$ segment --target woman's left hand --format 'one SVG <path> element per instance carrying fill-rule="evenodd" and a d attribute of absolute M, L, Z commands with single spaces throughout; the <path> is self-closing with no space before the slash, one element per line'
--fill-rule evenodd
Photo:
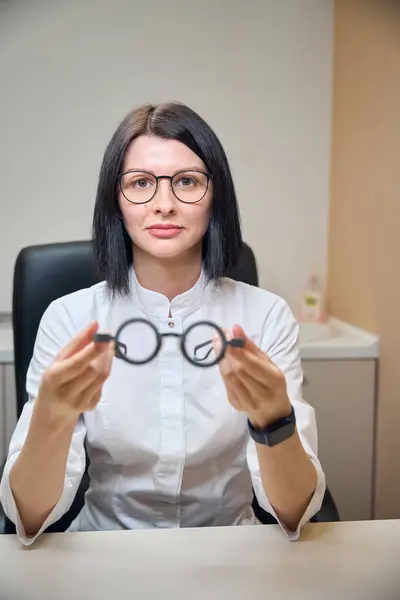
<path fill-rule="evenodd" d="M 228 346 L 224 359 L 219 363 L 220 371 L 226 387 L 228 398 L 233 407 L 239 411 L 245 413 L 253 426 L 258 429 L 264 429 L 279 420 L 290 415 L 291 405 L 287 392 L 285 376 L 279 368 L 270 360 L 268 356 L 247 337 L 241 326 L 235 325 L 232 332 L 233 337 L 240 337 L 245 339 L 245 344 L 243 348 L 234 348 Z"/>

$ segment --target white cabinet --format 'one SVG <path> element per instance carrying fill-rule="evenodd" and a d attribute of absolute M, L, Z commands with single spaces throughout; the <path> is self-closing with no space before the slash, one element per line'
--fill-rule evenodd
<path fill-rule="evenodd" d="M 376 360 L 303 360 L 303 368 L 305 377 L 303 393 L 304 399 L 315 408 L 318 430 L 319 456 L 326 474 L 327 482 L 337 505 L 342 520 L 363 520 L 372 518 L 372 504 L 374 433 L 375 387 Z"/>

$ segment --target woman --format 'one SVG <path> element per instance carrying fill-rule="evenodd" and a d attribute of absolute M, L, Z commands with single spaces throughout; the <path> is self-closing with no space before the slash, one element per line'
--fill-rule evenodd
<path fill-rule="evenodd" d="M 90 487 L 82 510 L 70 530 L 97 530 L 249 524 L 257 522 L 251 507 L 254 488 L 259 504 L 278 520 L 290 539 L 297 538 L 301 526 L 319 510 L 325 489 L 324 475 L 316 455 L 317 438 L 313 409 L 301 399 L 302 373 L 297 343 L 298 327 L 286 303 L 269 292 L 222 277 L 237 259 L 242 244 L 238 210 L 231 174 L 223 148 L 211 128 L 188 107 L 176 103 L 143 107 L 131 112 L 118 127 L 106 150 L 100 173 L 93 225 L 95 254 L 104 282 L 52 302 L 42 318 L 27 378 L 28 401 L 13 436 L 1 485 L 2 503 L 22 542 L 29 545 L 42 531 L 68 511 L 85 470 L 85 440 L 90 461 Z M 142 319 L 125 327 L 117 339 L 116 331 L 130 319 Z M 190 328 L 183 345 L 171 333 L 181 336 Z M 193 326 L 204 320 L 214 323 L 224 331 L 209 325 Z M 240 341 L 228 344 L 231 337 Z"/>

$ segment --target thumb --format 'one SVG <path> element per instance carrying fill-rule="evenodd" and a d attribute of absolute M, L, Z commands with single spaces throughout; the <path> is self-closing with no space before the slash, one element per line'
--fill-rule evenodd
<path fill-rule="evenodd" d="M 265 354 L 246 334 L 242 326 L 235 324 L 232 331 L 234 337 L 239 337 L 245 339 L 245 348 L 249 351 L 256 355 L 261 355 L 265 356 Z"/>

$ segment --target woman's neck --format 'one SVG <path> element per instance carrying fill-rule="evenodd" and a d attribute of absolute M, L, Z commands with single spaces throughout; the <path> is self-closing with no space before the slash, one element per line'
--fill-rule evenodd
<path fill-rule="evenodd" d="M 200 277 L 202 266 L 202 258 L 200 252 L 180 259 L 157 259 L 135 248 L 134 251 L 134 268 L 137 280 L 141 286 L 149 290 L 160 293 L 167 297 L 170 301 L 177 296 L 187 291 L 193 287 Z"/>

